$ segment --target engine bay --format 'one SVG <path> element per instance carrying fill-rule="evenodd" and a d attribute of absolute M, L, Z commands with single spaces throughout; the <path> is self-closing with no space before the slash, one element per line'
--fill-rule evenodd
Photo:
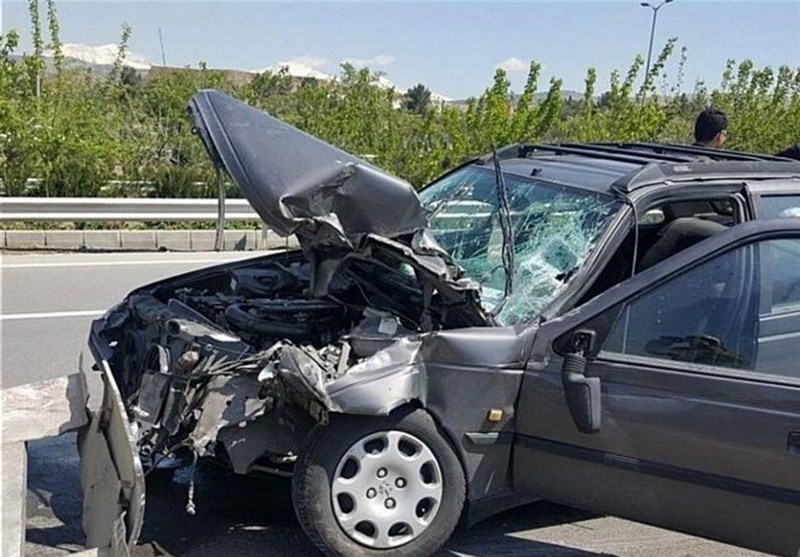
<path fill-rule="evenodd" d="M 477 300 L 477 292 L 468 281 L 445 280 L 423 267 L 414 265 L 400 252 L 378 247 L 369 251 L 369 257 L 348 257 L 338 266 L 322 296 L 311 295 L 313 266 L 300 251 L 220 267 L 172 279 L 135 291 L 105 317 L 101 334 L 114 351 L 109 363 L 132 421 L 137 424 L 139 453 L 153 462 L 188 451 L 198 456 L 223 456 L 237 472 L 247 472 L 266 458 L 268 470 L 281 471 L 294 457 L 306 431 L 316 423 L 325 421 L 331 408 L 326 392 L 327 386 L 397 342 L 444 329 L 491 324 Z"/>

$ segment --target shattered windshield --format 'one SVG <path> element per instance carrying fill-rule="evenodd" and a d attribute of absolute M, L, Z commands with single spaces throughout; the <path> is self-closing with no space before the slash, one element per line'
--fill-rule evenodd
<path fill-rule="evenodd" d="M 504 173 L 514 238 L 513 293 L 503 302 L 506 277 L 502 259 L 503 236 L 498 212 L 495 174 L 490 167 L 468 166 L 449 175 L 421 192 L 420 196 L 428 215 L 430 230 L 439 243 L 481 288 L 482 301 L 486 310 L 497 310 L 496 321 L 503 325 L 515 324 L 534 317 L 559 294 L 574 271 L 583 264 L 603 230 L 620 207 L 620 202 L 611 196 Z"/>

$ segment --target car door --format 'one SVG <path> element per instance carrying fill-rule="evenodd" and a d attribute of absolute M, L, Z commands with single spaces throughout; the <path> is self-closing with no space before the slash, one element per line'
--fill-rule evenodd
<path fill-rule="evenodd" d="M 800 336 L 797 332 L 800 328 L 800 284 L 793 280 L 794 269 L 800 268 L 800 251 L 790 242 L 776 243 L 768 257 L 763 258 L 761 270 L 774 278 L 764 285 L 760 315 L 759 340 L 760 365 L 763 370 L 790 365 L 791 346 L 800 341 Z M 748 188 L 754 195 L 757 218 L 762 219 L 787 218 L 800 218 L 800 179 L 749 183 Z"/>
<path fill-rule="evenodd" d="M 611 514 L 764 551 L 795 556 L 800 548 L 800 318 L 800 266 L 787 259 L 786 251 L 800 255 L 800 220 L 785 219 L 744 223 L 703 242 L 635 276 L 571 312 L 540 326 L 526 368 L 518 403 L 513 466 L 514 488 L 540 497 L 605 514 Z"/>
<path fill-rule="evenodd" d="M 753 182 L 747 184 L 747 188 L 753 200 L 757 219 L 766 219 L 792 217 L 800 217 L 800 179 L 788 179 L 786 180 L 777 180 Z"/>

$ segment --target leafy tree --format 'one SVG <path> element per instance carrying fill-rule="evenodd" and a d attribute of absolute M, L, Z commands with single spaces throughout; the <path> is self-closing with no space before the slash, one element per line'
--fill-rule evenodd
<path fill-rule="evenodd" d="M 19 36 L 13 29 L 0 36 L 0 176 L 4 195 L 214 196 L 214 172 L 186 114 L 186 104 L 199 88 L 221 89 L 343 149 L 363 157 L 419 186 L 464 160 L 512 142 L 559 141 L 690 141 L 695 115 L 709 104 L 727 111 L 730 120 L 729 145 L 734 149 L 774 152 L 798 141 L 800 126 L 800 67 L 757 67 L 750 61 L 730 61 L 723 71 L 722 85 L 713 91 L 698 81 L 691 92 L 683 91 L 683 69 L 688 53 L 672 38 L 657 57 L 648 76 L 643 76 L 643 60 L 636 56 L 629 67 L 601 77 L 592 67 L 587 71 L 583 99 L 564 101 L 560 79 L 551 79 L 545 92 L 540 91 L 541 66 L 532 60 L 521 95 L 513 95 L 507 74 L 499 69 L 482 94 L 468 100 L 465 106 L 443 105 L 431 111 L 429 90 L 421 83 L 406 92 L 402 108 L 396 108 L 397 92 L 378 87 L 379 74 L 345 64 L 332 82 L 294 78 L 284 70 L 251 76 L 208 69 L 204 64 L 183 68 L 154 68 L 145 77 L 123 64 L 132 29 L 122 26 L 116 62 L 106 78 L 63 64 L 55 0 L 47 0 L 47 39 L 43 35 L 38 0 L 28 0 L 33 48 L 29 54 L 16 58 Z M 52 70 L 45 71 L 44 56 L 45 43 L 53 56 Z"/>
<path fill-rule="evenodd" d="M 135 90 L 140 88 L 142 83 L 142 79 L 139 73 L 135 69 L 130 66 L 124 65 L 120 71 L 120 75 L 119 79 L 122 86 L 129 90 Z"/>
<path fill-rule="evenodd" d="M 62 50 L 62 46 L 59 34 L 60 30 L 55 2 L 55 0 L 47 0 L 47 13 L 48 25 L 50 36 L 49 49 L 52 54 L 53 60 L 57 75 L 60 77 L 63 67 L 64 56 Z"/>
<path fill-rule="evenodd" d="M 418 84 L 417 85 L 407 90 L 402 103 L 403 108 L 421 115 L 425 115 L 429 111 L 431 103 L 431 92 L 424 84 Z"/>

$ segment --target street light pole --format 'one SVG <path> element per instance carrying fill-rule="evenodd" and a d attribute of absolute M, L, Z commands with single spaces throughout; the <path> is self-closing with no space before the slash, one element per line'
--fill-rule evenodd
<path fill-rule="evenodd" d="M 658 11 L 665 5 L 672 2 L 674 0 L 662 0 L 659 4 L 655 5 L 648 2 L 641 2 L 640 6 L 651 8 L 653 12 L 648 51 L 645 75 L 645 83 L 648 83 L 651 64 L 652 54 Z"/>

